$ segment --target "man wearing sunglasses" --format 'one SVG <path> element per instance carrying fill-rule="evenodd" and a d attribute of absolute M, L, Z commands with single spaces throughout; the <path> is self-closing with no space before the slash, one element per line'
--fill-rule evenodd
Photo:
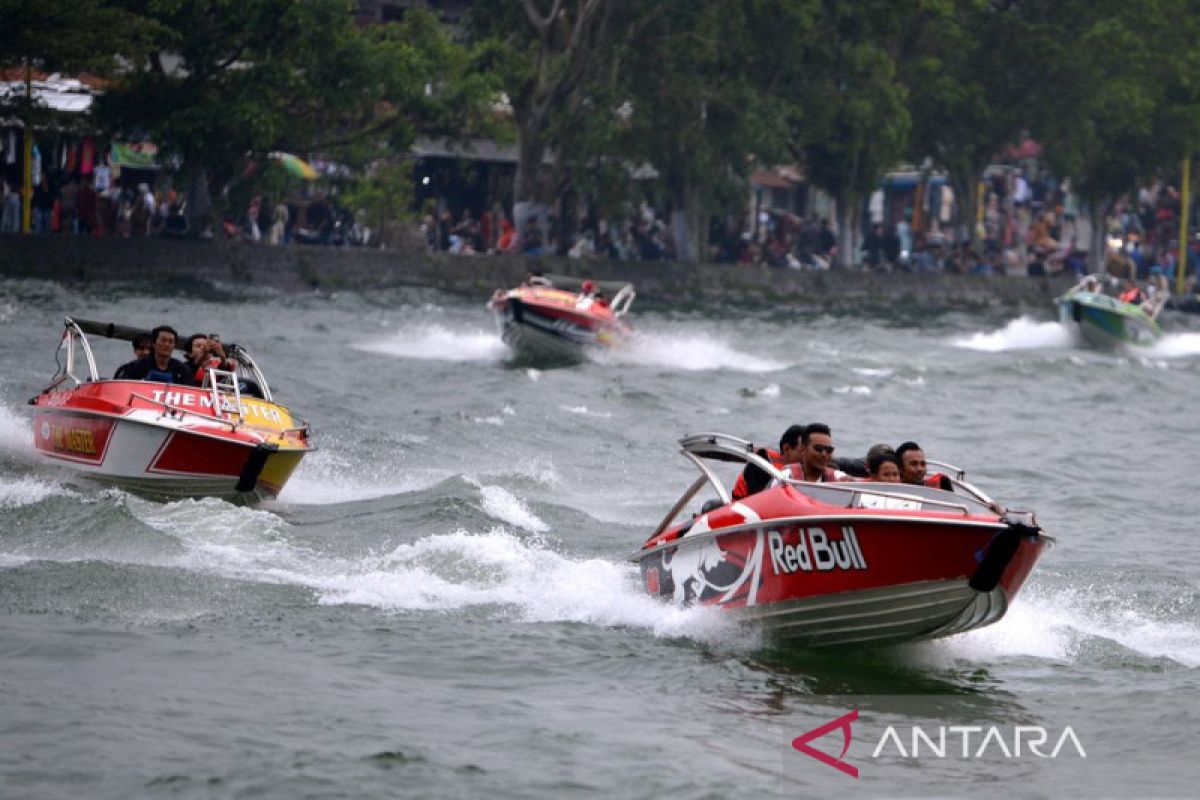
<path fill-rule="evenodd" d="M 825 482 L 842 481 L 850 478 L 847 474 L 831 466 L 835 450 L 830 427 L 822 423 L 813 423 L 808 425 L 801 439 L 802 454 L 800 464 L 803 474 L 803 480 L 811 482 Z"/>
<path fill-rule="evenodd" d="M 832 434 L 829 426 L 822 423 L 812 423 L 806 427 L 800 441 L 800 461 L 789 466 L 788 474 L 792 479 L 810 482 L 836 482 L 851 479 L 848 474 L 832 466 L 835 449 L 832 440 Z"/>

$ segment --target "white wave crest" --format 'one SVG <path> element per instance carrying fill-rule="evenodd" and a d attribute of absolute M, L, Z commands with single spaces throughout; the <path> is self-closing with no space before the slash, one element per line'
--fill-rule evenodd
<path fill-rule="evenodd" d="M 430 536 L 400 547 L 374 564 L 352 573 L 314 577 L 313 585 L 319 592 L 322 604 L 360 604 L 391 612 L 457 609 L 476 606 L 500 606 L 523 622 L 576 622 L 600 625 L 641 627 L 663 637 L 682 636 L 716 642 L 741 641 L 746 635 L 717 609 L 669 607 L 641 592 L 634 582 L 634 567 L 593 558 L 574 558 L 550 551 L 536 541 L 526 541 L 498 529 L 485 534 L 471 534 L 465 531 Z"/>
<path fill-rule="evenodd" d="M 29 459 L 35 455 L 30 420 L 5 406 L 0 405 L 0 450 Z"/>
<path fill-rule="evenodd" d="M 1200 667 L 1200 625 L 1192 619 L 1180 620 L 1158 618 L 1152 611 L 1136 608 L 1130 602 L 1095 593 L 1093 589 L 1041 589 L 1034 585 L 1026 587 L 1004 619 L 992 626 L 924 646 L 951 656 L 983 661 L 1021 655 L 1066 662 L 1075 661 L 1082 641 L 1094 638 L 1108 640 L 1149 658 L 1165 658 L 1190 668 Z"/>
<path fill-rule="evenodd" d="M 1058 322 L 1041 322 L 1023 316 L 1009 322 L 1002 328 L 996 331 L 975 333 L 969 336 L 954 338 L 951 343 L 955 347 L 985 352 L 1000 352 L 1014 350 L 1052 348 L 1069 346 L 1073 340 L 1070 328 Z"/>
<path fill-rule="evenodd" d="M 542 520 L 520 499 L 503 487 L 495 486 L 483 486 L 481 490 L 483 508 L 489 515 L 502 521 L 535 533 L 549 531 L 549 526 Z"/>
<path fill-rule="evenodd" d="M 1172 359 L 1200 355 L 1200 333 L 1191 332 L 1168 334 L 1147 348 L 1147 355 L 1155 358 Z"/>
<path fill-rule="evenodd" d="M 785 369 L 787 364 L 739 351 L 726 342 L 706 334 L 673 334 L 640 332 L 628 346 L 598 353 L 594 356 L 595 360 L 605 363 L 650 366 L 682 371 L 729 370 L 752 373 L 766 373 Z"/>
<path fill-rule="evenodd" d="M 68 493 L 62 486 L 27 476 L 16 479 L 0 478 L 0 509 L 13 509 L 38 503 L 51 496 Z"/>
<path fill-rule="evenodd" d="M 473 330 L 457 330 L 433 323 L 409 325 L 383 339 L 356 343 L 352 347 L 363 351 L 404 358 L 461 362 L 499 362 L 507 355 L 507 350 L 495 332 L 477 328 Z"/>

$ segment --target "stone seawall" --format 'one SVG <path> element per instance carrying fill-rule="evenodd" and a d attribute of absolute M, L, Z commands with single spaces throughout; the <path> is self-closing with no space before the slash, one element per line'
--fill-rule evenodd
<path fill-rule="evenodd" d="M 699 304 L 778 305 L 801 311 L 849 311 L 872 308 L 900 310 L 1005 309 L 1050 312 L 1052 299 L 1071 285 L 1070 278 L 989 277 L 936 274 L 885 274 L 856 271 L 807 272 L 728 265 L 655 262 L 582 261 L 508 256 L 455 256 L 396 250 L 384 251 L 298 245 L 273 247 L 237 242 L 157 239 L 94 239 L 85 237 L 0 235 L 0 276 L 42 279 L 73 285 L 104 282 L 209 283 L 223 288 L 259 287 L 288 292 L 369 290 L 401 286 L 421 286 L 484 299 L 496 288 L 516 285 L 531 269 L 603 280 L 626 280 L 637 284 L 639 306 L 664 307 Z"/>

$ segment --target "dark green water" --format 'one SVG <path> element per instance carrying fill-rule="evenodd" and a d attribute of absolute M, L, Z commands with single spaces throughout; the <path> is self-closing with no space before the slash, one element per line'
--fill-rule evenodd
<path fill-rule="evenodd" d="M 634 312 L 639 338 L 630 351 L 568 369 L 541 370 L 509 364 L 480 299 L 416 292 L 325 296 L 156 294 L 109 286 L 82 292 L 36 282 L 0 282 L 0 797 L 467 797 L 1148 796 L 1194 796 L 1200 747 L 1200 545 L 1195 448 L 1200 390 L 1200 324 L 1169 317 L 1170 336 L 1150 352 L 1111 355 L 1077 350 L 1046 309 L 1045 319 L 936 315 L 924 319 L 792 318 L 776 309 Z M 665 607 L 642 595 L 628 559 L 693 475 L 675 443 L 686 432 L 715 429 L 769 443 L 796 421 L 830 423 L 841 453 L 857 454 L 876 441 L 920 440 L 930 457 L 967 467 L 971 479 L 1007 505 L 1033 509 L 1059 544 L 1040 563 L 1007 618 L 990 628 L 944 641 L 890 648 L 812 653 L 765 641 L 711 610 Z M 63 314 L 149 326 L 167 320 L 182 331 L 215 330 L 247 346 L 267 371 L 278 398 L 312 423 L 320 450 L 305 462 L 279 499 L 250 509 L 208 499 L 164 503 L 84 484 L 33 459 L 26 402 L 50 377 Z M 1011 749 L 1015 725 L 1047 728 L 1050 750 L 1069 725 L 1086 755 L 1069 746 L 1056 757 L 1007 756 L 976 733 L 964 758 L 955 733 L 945 756 L 906 757 L 879 743 L 887 726 L 936 732 L 938 726 L 999 726 Z M 790 748 L 794 737 L 858 708 L 847 758 L 861 773 L 856 780 Z M 104 373 L 128 358 L 125 343 L 95 343 Z M 838 756 L 839 733 L 816 746 Z"/>

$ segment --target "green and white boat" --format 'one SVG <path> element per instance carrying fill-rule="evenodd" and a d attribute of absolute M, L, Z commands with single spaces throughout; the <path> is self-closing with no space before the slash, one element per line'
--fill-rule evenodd
<path fill-rule="evenodd" d="M 1159 340 L 1164 334 L 1153 316 L 1166 297 L 1148 300 L 1141 304 L 1128 303 L 1099 291 L 1101 285 L 1098 280 L 1086 279 L 1081 283 L 1057 299 L 1059 318 L 1063 324 L 1077 328 L 1080 336 L 1084 342 L 1095 347 L 1112 349 L 1127 345 L 1149 345 Z"/>

